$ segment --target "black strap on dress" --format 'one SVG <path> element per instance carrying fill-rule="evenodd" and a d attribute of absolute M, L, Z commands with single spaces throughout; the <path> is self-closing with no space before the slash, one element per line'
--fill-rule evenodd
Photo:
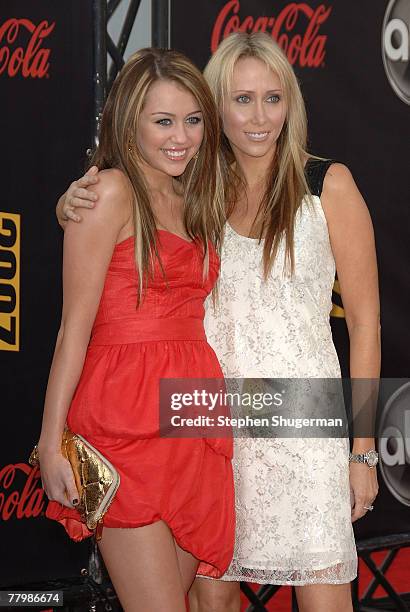
<path fill-rule="evenodd" d="M 309 158 L 305 166 L 305 176 L 312 195 L 320 197 L 323 187 L 324 178 L 328 169 L 334 162 L 333 160 L 324 160 Z"/>

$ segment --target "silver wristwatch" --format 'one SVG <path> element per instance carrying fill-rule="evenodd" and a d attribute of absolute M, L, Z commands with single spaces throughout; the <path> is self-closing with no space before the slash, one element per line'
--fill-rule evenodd
<path fill-rule="evenodd" d="M 378 454 L 375 450 L 371 449 L 366 452 L 367 453 L 361 454 L 357 454 L 349 453 L 349 462 L 360 463 L 367 464 L 370 468 L 374 468 L 378 462 Z"/>

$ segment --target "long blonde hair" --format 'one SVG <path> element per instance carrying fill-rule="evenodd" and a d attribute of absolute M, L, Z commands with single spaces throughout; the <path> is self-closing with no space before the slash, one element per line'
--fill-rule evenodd
<path fill-rule="evenodd" d="M 197 101 L 203 117 L 204 135 L 198 153 L 188 164 L 183 174 L 178 178 L 184 200 L 184 224 L 187 235 L 201 245 L 203 250 L 204 276 L 207 272 L 209 263 L 208 243 L 210 239 L 218 247 L 224 220 L 224 213 L 215 196 L 216 178 L 216 152 L 219 146 L 219 115 L 211 92 L 201 72 L 184 55 L 171 50 L 148 48 L 139 51 L 131 56 L 115 80 L 103 111 L 98 147 L 90 160 L 90 165 L 96 165 L 100 168 L 120 168 L 129 179 L 132 191 L 136 265 L 138 273 L 138 303 L 140 303 L 148 277 L 152 274 L 155 257 L 161 262 L 158 250 L 156 224 L 150 201 L 149 191 L 139 164 L 139 155 L 134 143 L 140 116 L 148 90 L 153 83 L 159 80 L 168 80 L 181 86 L 193 95 Z"/>
<path fill-rule="evenodd" d="M 239 59 L 249 57 L 259 59 L 279 77 L 287 107 L 286 119 L 277 143 L 276 150 L 267 179 L 265 192 L 259 207 L 257 221 L 261 224 L 259 238 L 264 237 L 263 264 L 265 280 L 271 271 L 281 240 L 285 238 L 285 263 L 294 271 L 294 230 L 295 216 L 305 194 L 310 194 L 305 176 L 304 167 L 306 156 L 307 122 L 304 102 L 295 73 L 283 52 L 269 35 L 259 32 L 250 34 L 239 32 L 230 35 L 222 42 L 206 66 L 204 74 L 214 95 L 218 108 L 223 111 L 224 102 L 231 89 L 234 67 Z M 244 185 L 244 179 L 238 167 L 233 169 L 234 155 L 227 137 L 223 134 L 221 141 L 219 164 L 220 189 L 225 197 L 228 217 L 232 210 Z"/>

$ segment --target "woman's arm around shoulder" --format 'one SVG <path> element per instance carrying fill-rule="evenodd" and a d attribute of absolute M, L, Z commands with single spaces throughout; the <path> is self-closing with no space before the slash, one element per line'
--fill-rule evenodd
<path fill-rule="evenodd" d="M 64 230 L 69 219 L 79 223 L 82 218 L 76 211 L 76 207 L 85 208 L 93 208 L 95 202 L 97 201 L 98 197 L 93 188 L 99 181 L 98 168 L 95 166 L 91 166 L 84 175 L 70 184 L 66 192 L 61 195 L 57 203 L 56 210 L 56 215 L 59 224 Z"/>

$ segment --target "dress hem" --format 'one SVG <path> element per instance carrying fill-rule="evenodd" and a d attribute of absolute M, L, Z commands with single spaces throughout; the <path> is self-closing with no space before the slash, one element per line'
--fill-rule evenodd
<path fill-rule="evenodd" d="M 166 519 L 160 517 L 153 520 L 141 521 L 136 521 L 134 525 L 128 521 L 125 522 L 118 518 L 110 517 L 109 521 L 109 525 L 103 523 L 103 528 L 134 529 L 154 524 L 160 521 L 164 522 L 170 530 L 175 541 L 181 549 L 190 554 L 198 560 L 199 564 L 203 564 L 210 567 L 210 573 L 215 574 L 208 578 L 216 579 L 220 579 L 228 567 L 229 563 L 222 570 L 214 561 L 205 559 L 198 555 L 197 547 L 186 541 L 186 539 L 177 534 L 176 531 Z M 47 518 L 54 520 L 60 524 L 65 530 L 68 536 L 75 541 L 79 542 L 94 536 L 94 531 L 90 531 L 84 522 L 72 517 L 62 516 L 59 519 L 54 513 L 47 515 Z M 74 537 L 70 532 L 69 523 L 79 523 L 78 527 L 82 530 L 82 537 Z"/>
<path fill-rule="evenodd" d="M 218 580 L 230 582 L 247 582 L 255 584 L 265 584 L 289 586 L 302 586 L 314 584 L 347 584 L 354 580 L 357 576 L 357 558 L 348 560 L 339 560 L 329 565 L 306 569 L 287 569 L 259 567 L 249 565 L 243 566 L 246 570 L 263 572 L 271 574 L 274 573 L 308 573 L 321 572 L 322 574 L 308 579 L 290 580 L 282 580 L 270 577 L 264 578 L 236 573 L 225 572 Z M 342 564 L 345 564 L 351 570 L 353 564 L 356 569 L 350 571 L 343 577 L 336 579 L 327 579 L 323 574 Z M 214 577 L 197 572 L 197 577 L 211 579 L 215 579 Z"/>
<path fill-rule="evenodd" d="M 295 581 L 285 581 L 266 579 L 266 580 L 250 578 L 243 576 L 226 576 L 224 575 L 219 578 L 215 578 L 218 580 L 229 582 L 248 582 L 254 584 L 259 584 L 263 585 L 267 584 L 271 585 L 292 586 L 306 586 L 316 584 L 327 584 L 331 585 L 344 584 L 348 584 L 354 580 L 357 576 L 357 572 L 348 577 L 338 580 L 325 580 Z M 197 575 L 197 577 L 209 579 L 215 579 L 211 577 L 203 575 Z"/>

